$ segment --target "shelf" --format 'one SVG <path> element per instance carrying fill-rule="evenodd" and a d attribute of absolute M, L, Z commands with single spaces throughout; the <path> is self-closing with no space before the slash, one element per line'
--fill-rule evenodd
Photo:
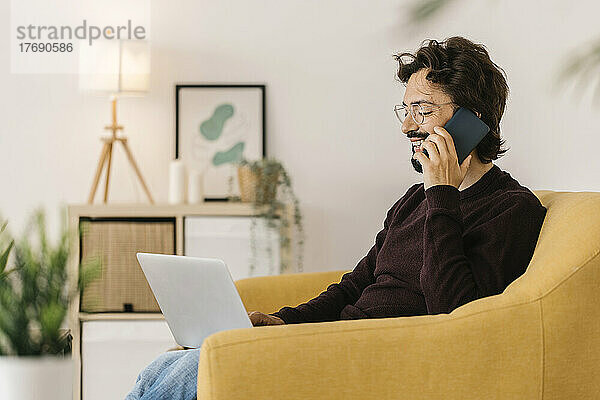
<path fill-rule="evenodd" d="M 69 205 L 70 213 L 73 215 L 92 217 L 101 217 L 105 216 L 118 217 L 148 217 L 163 216 L 178 217 L 200 215 L 246 216 L 257 214 L 252 203 L 217 201 L 213 202 L 206 202 L 198 204 L 159 204 L 135 203 L 90 204 Z M 268 208 L 265 205 L 264 210 Z"/>
<path fill-rule="evenodd" d="M 162 313 L 89 313 L 79 312 L 79 320 L 83 322 L 86 321 L 94 321 L 117 320 L 164 320 L 164 317 Z"/>

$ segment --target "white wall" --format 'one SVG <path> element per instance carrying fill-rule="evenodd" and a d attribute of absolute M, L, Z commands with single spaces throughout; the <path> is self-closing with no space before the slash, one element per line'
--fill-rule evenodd
<path fill-rule="evenodd" d="M 422 179 L 410 166 L 411 149 L 392 113 L 392 106 L 402 101 L 402 85 L 393 79 L 397 66 L 391 55 L 398 51 L 414 49 L 421 40 L 459 34 L 487 45 L 493 59 L 507 71 L 511 94 L 502 129 L 511 150 L 497 164 L 531 189 L 599 191 L 597 146 L 600 105 L 592 106 L 587 97 L 549 89 L 564 54 L 600 35 L 597 25 L 599 2 L 588 0 L 570 6 L 561 1 L 457 1 L 441 17 L 412 32 L 405 27 L 407 1 L 311 0 L 242 0 L 186 1 L 152 1 L 152 81 L 149 95 L 141 99 L 123 99 L 119 105 L 119 117 L 156 201 L 167 201 L 168 163 L 174 153 L 174 83 L 266 82 L 268 153 L 281 159 L 289 171 L 304 211 L 306 232 L 305 271 L 354 267 L 370 248 L 389 207 L 414 183 Z M 0 37 L 0 121 L 0 213 L 10 219 L 13 231 L 19 231 L 26 217 L 37 204 L 45 206 L 51 219 L 56 220 L 59 203 L 85 203 L 101 147 L 99 139 L 110 117 L 108 101 L 79 93 L 76 75 L 10 75 L 8 27 Z M 146 201 L 121 151 L 116 152 L 109 196 L 112 202 Z M 9 27 L 9 1 L 0 2 L 1 25 Z"/>

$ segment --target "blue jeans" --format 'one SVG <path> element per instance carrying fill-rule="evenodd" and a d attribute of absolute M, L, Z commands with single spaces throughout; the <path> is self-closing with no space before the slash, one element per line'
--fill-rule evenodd
<path fill-rule="evenodd" d="M 197 382 L 199 355 L 200 348 L 195 349 L 171 351 L 160 355 L 154 361 L 141 371 L 137 378 L 135 385 L 131 392 L 126 396 L 125 400 L 156 400 L 160 399 L 181 400 L 191 400 L 196 399 L 197 391 Z"/>

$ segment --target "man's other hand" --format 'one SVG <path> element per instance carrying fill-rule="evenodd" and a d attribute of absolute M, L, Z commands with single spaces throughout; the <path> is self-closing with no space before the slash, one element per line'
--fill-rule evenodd
<path fill-rule="evenodd" d="M 286 323 L 283 320 L 275 316 L 265 314 L 261 312 L 255 311 L 247 312 L 253 326 L 279 325 Z"/>

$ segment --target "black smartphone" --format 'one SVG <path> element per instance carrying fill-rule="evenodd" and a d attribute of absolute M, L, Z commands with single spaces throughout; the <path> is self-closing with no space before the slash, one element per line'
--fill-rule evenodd
<path fill-rule="evenodd" d="M 449 121 L 444 125 L 444 129 L 446 129 L 452 137 L 454 142 L 458 158 L 459 166 L 463 161 L 480 142 L 491 129 L 470 110 L 462 107 L 457 110 Z"/>

